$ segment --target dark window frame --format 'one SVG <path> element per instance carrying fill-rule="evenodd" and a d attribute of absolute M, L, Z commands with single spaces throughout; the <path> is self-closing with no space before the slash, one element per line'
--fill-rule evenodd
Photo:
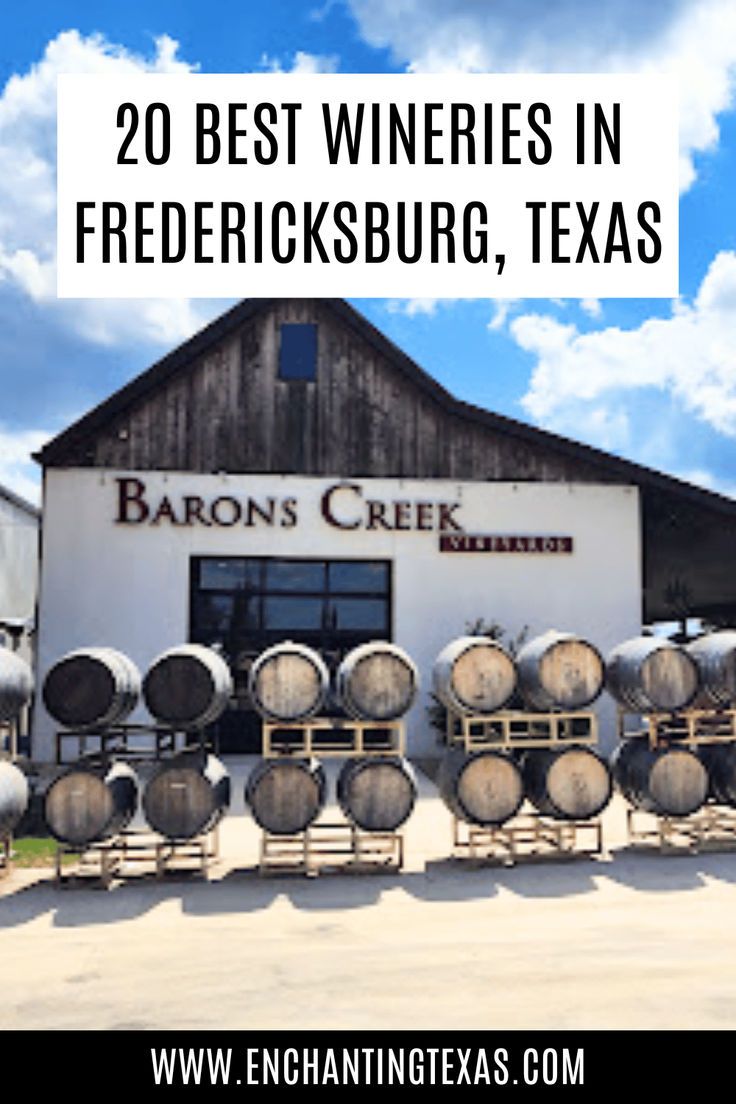
<path fill-rule="evenodd" d="M 285 382 L 317 382 L 318 351 L 318 328 L 316 323 L 281 323 L 279 327 L 279 336 L 277 378 Z"/>

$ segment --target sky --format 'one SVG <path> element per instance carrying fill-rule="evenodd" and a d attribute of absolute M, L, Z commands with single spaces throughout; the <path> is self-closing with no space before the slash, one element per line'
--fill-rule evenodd
<path fill-rule="evenodd" d="M 496 0 L 278 0 L 270 5 L 222 2 L 211 4 L 129 0 L 124 4 L 30 2 L 5 6 L 0 29 L 0 482 L 34 502 L 40 499 L 40 469 L 29 457 L 33 450 L 230 306 L 231 300 L 57 300 L 55 293 L 55 83 L 61 72 L 435 72 L 667 72 L 675 77 L 680 93 L 680 298 L 676 300 L 351 300 L 358 309 L 455 395 L 468 401 L 591 444 L 736 498 L 736 0 Z"/>

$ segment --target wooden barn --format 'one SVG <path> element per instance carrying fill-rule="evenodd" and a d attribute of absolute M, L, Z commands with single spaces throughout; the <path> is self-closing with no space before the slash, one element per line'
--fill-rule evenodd
<path fill-rule="evenodd" d="M 651 621 L 701 616 L 723 624 L 736 616 L 736 587 L 729 554 L 736 537 L 736 502 L 597 450 L 457 400 L 344 300 L 244 300 L 49 442 L 37 456 L 44 468 L 43 554 L 39 636 L 39 674 L 69 648 L 101 643 L 122 649 L 143 667 L 163 648 L 189 640 L 215 645 L 239 673 L 259 650 L 279 639 L 300 640 L 336 657 L 357 643 L 376 638 L 395 640 L 412 654 L 423 676 L 424 694 L 411 714 L 410 747 L 419 751 L 434 739 L 425 714 L 432 658 L 446 642 L 479 618 L 502 624 L 510 635 L 553 627 L 584 633 L 604 651 Z M 223 750 L 247 750 L 253 746 L 252 720 L 245 700 L 220 723 Z M 53 722 L 37 709 L 34 754 L 41 759 L 51 756 Z"/>

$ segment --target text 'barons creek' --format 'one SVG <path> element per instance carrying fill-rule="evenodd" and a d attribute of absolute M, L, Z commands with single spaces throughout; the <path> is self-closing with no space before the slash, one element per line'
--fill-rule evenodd
<path fill-rule="evenodd" d="M 133 477 L 115 479 L 118 490 L 115 522 L 122 525 L 231 527 L 269 526 L 294 529 L 299 523 L 299 500 L 292 496 L 282 497 L 270 496 L 259 498 L 226 494 L 205 497 L 197 494 L 151 494 L 143 480 Z M 320 513 L 325 522 L 335 528 L 345 530 L 366 529 L 370 530 L 464 532 L 456 515 L 461 503 L 403 499 L 365 499 L 360 484 L 338 483 L 328 487 L 320 498 Z"/>

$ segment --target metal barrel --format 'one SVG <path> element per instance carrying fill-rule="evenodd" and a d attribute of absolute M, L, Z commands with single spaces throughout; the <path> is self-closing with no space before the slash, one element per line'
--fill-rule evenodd
<path fill-rule="evenodd" d="M 0 722 L 8 722 L 14 720 L 29 701 L 32 695 L 34 682 L 30 666 L 19 656 L 4 647 L 0 647 Z"/>
<path fill-rule="evenodd" d="M 7 761 L 0 761 L 0 840 L 7 840 L 23 816 L 28 806 L 29 798 L 29 787 L 25 775 L 14 765 Z"/>

